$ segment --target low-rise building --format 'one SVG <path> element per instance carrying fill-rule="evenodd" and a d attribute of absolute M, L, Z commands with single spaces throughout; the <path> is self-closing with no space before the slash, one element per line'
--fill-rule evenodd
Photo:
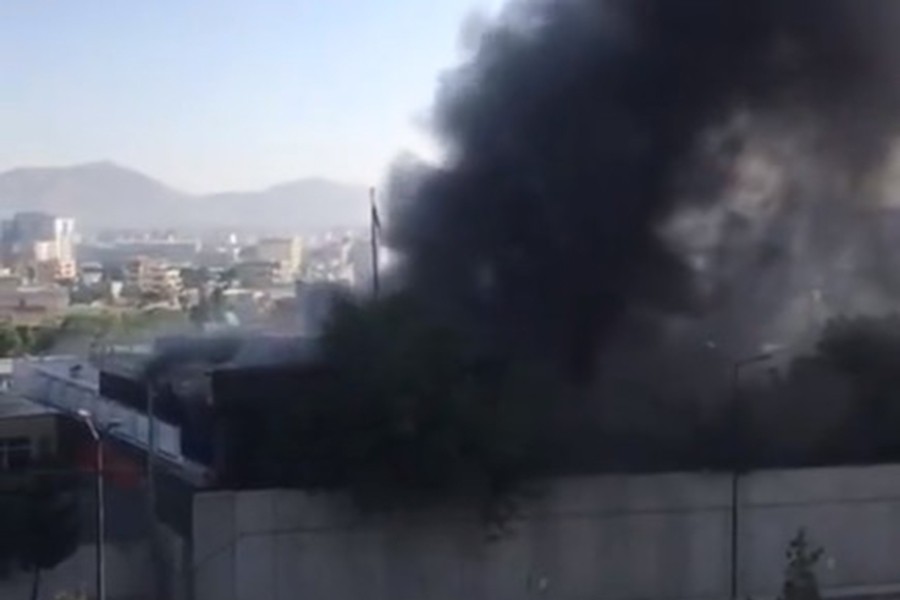
<path fill-rule="evenodd" d="M 0 282 L 0 320 L 5 320 L 15 325 L 34 326 L 59 317 L 63 314 L 69 305 L 69 292 L 65 287 L 54 285 L 36 286 L 32 285 L 24 286 L 19 284 L 18 280 L 14 278 L 2 278 Z"/>
<path fill-rule="evenodd" d="M 0 398 L 0 472 L 20 470 L 35 462 L 53 457 L 57 453 L 59 434 L 59 413 L 55 410 L 10 393 L 1 393 Z"/>
<path fill-rule="evenodd" d="M 302 245 L 299 237 L 284 237 L 282 238 L 266 238 L 260 239 L 250 253 L 254 261 L 275 263 L 277 267 L 276 276 L 276 283 L 290 283 L 300 270 L 302 257 Z"/>
<path fill-rule="evenodd" d="M 237 264 L 233 267 L 235 278 L 242 287 L 253 289 L 262 289 L 271 287 L 277 285 L 282 282 L 281 270 L 281 266 L 278 262 L 272 261 L 248 260 Z"/>
<path fill-rule="evenodd" d="M 50 259 L 48 260 L 35 262 L 25 267 L 26 278 L 33 283 L 44 284 L 59 282 L 74 281 L 77 277 L 77 269 L 75 261 L 61 261 L 57 259 Z"/>
<path fill-rule="evenodd" d="M 0 232 L 0 249 L 5 266 L 26 277 L 33 283 L 50 283 L 60 280 L 73 280 L 76 275 L 76 268 L 74 247 L 75 237 L 75 224 L 73 219 L 62 218 L 39 212 L 22 212 L 14 215 L 12 219 L 3 222 Z"/>
<path fill-rule="evenodd" d="M 99 263 L 93 262 L 91 263 L 82 263 L 79 268 L 80 274 L 80 280 L 82 284 L 89 286 L 99 285 L 103 279 L 104 275 L 104 271 L 103 266 Z"/>
<path fill-rule="evenodd" d="M 187 239 L 161 239 L 159 240 L 132 240 L 107 243 L 95 241 L 88 243 L 83 243 L 78 246 L 79 259 L 83 261 L 99 262 L 105 265 L 123 265 L 132 260 L 140 258 L 146 258 L 173 263 L 193 263 L 201 250 L 201 245 L 197 240 Z"/>
<path fill-rule="evenodd" d="M 123 270 L 124 280 L 124 286 L 129 292 L 137 294 L 155 294 L 166 298 L 176 296 L 182 289 L 181 267 L 164 261 L 144 257 L 136 259 L 127 262 Z"/>

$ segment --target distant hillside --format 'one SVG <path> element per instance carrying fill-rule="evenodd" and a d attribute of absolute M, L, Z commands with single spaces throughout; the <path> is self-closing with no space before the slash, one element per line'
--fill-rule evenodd
<path fill-rule="evenodd" d="M 204 213 L 215 214 L 225 225 L 238 225 L 254 229 L 279 229 L 289 224 L 292 229 L 305 230 L 347 226 L 356 227 L 365 224 L 368 217 L 366 187 L 336 183 L 322 179 L 304 179 L 285 183 L 257 192 L 230 192 L 203 196 L 198 201 Z"/>
<path fill-rule="evenodd" d="M 366 223 L 366 192 L 363 187 L 342 184 L 320 179 L 307 179 L 284 183 L 261 191 L 223 193 L 207 195 L 192 195 L 177 190 L 138 172 L 107 162 L 57 168 L 22 168 L 0 173 L 0 214 L 8 215 L 16 211 L 37 210 L 77 218 L 80 228 L 93 230 L 109 227 L 224 227 L 276 231 L 304 231 L 334 227 L 356 227 Z"/>

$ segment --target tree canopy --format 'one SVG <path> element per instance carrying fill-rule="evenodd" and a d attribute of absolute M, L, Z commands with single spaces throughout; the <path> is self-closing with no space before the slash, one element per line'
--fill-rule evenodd
<path fill-rule="evenodd" d="M 0 357 L 9 357 L 14 356 L 20 353 L 23 346 L 23 342 L 17 329 L 10 322 L 4 322 L 0 324 Z"/>
<path fill-rule="evenodd" d="M 126 340 L 136 338 L 143 338 L 166 331 L 179 331 L 188 327 L 188 317 L 180 311 L 159 309 L 129 311 L 105 311 L 77 312 L 67 315 L 58 322 L 50 323 L 31 328 L 26 327 L 18 328 L 21 343 L 16 352 L 26 352 L 32 354 L 41 354 L 62 349 L 66 351 L 76 350 L 86 350 L 91 343 L 103 340 Z"/>

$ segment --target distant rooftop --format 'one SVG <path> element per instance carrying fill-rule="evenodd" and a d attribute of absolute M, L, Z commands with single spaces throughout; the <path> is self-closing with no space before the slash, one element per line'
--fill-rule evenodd
<path fill-rule="evenodd" d="M 94 366 L 100 370 L 113 373 L 130 378 L 142 378 L 153 358 L 153 354 L 148 352 L 112 352 L 95 358 Z"/>
<path fill-rule="evenodd" d="M 92 367 L 129 378 L 138 379 L 147 376 L 148 370 L 167 369 L 173 366 L 196 361 L 208 363 L 212 368 L 234 368 L 282 365 L 288 363 L 304 363 L 314 360 L 318 355 L 318 343 L 314 338 L 271 332 L 256 332 L 226 328 L 220 332 L 163 336 L 156 339 L 153 348 L 125 349 L 96 356 L 92 365 L 85 365 L 80 379 L 97 379 Z M 62 367 L 55 365 L 51 367 L 61 373 L 70 368 L 71 364 Z"/>

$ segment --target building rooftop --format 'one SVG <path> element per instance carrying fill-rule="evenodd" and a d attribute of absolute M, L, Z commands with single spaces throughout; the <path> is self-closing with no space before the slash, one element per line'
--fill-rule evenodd
<path fill-rule="evenodd" d="M 98 371 L 84 360 L 69 356 L 55 356 L 37 360 L 22 359 L 18 361 L 13 380 L 13 390 L 22 394 L 13 396 L 51 412 L 75 416 L 81 409 L 90 412 L 99 427 L 109 428 L 108 435 L 135 448 L 141 452 L 146 452 L 149 444 L 149 420 L 145 414 L 99 394 L 98 383 Z M 205 485 L 209 477 L 209 470 L 204 466 L 195 463 L 181 455 L 180 427 L 156 420 L 157 437 L 155 445 L 160 467 L 195 485 Z M 0 419 L 5 416 L 0 408 Z M 25 412 L 13 415 L 24 416 Z"/>
<path fill-rule="evenodd" d="M 0 420 L 5 419 L 30 417 L 59 414 L 57 410 L 37 403 L 15 394 L 7 393 L 0 393 Z"/>
<path fill-rule="evenodd" d="M 91 368 L 96 369 L 98 366 L 100 370 L 135 379 L 142 379 L 153 358 L 153 354 L 148 352 L 114 352 L 104 354 L 96 360 L 96 366 L 92 365 Z"/>
<path fill-rule="evenodd" d="M 72 356 L 60 355 L 51 357 L 43 357 L 32 359 L 22 359 L 21 364 L 27 363 L 39 368 L 43 372 L 57 380 L 66 382 L 89 391 L 97 392 L 99 371 L 87 360 Z"/>

